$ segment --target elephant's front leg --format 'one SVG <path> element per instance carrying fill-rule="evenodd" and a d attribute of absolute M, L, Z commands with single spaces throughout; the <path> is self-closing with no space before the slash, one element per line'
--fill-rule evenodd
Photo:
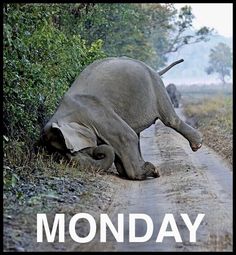
<path fill-rule="evenodd" d="M 120 175 L 127 178 L 128 177 L 125 171 L 125 169 L 121 160 L 121 158 L 116 155 L 115 158 L 114 164 L 115 164 L 117 170 Z M 138 139 L 138 149 L 141 156 L 140 136 L 140 133 L 137 133 Z"/>
<path fill-rule="evenodd" d="M 99 135 L 105 142 L 113 147 L 116 155 L 115 162 L 116 167 L 118 171 L 121 175 L 126 176 L 130 179 L 138 179 L 136 180 L 145 179 L 148 177 L 159 177 L 159 173 L 153 164 L 149 162 L 145 162 L 142 157 L 139 146 L 139 140 L 138 136 L 131 127 L 117 115 L 114 111 L 107 109 L 97 107 L 96 112 L 97 114 L 93 116 L 93 124 Z M 98 112 L 99 108 L 101 110 L 101 114 L 99 116 Z M 104 113 L 105 112 L 106 119 L 104 122 Z"/>
<path fill-rule="evenodd" d="M 137 135 L 133 131 L 130 127 L 130 132 L 127 131 L 118 135 L 119 139 L 119 144 L 115 147 L 116 155 L 115 162 L 114 162 L 118 172 L 123 176 L 127 177 L 130 179 L 134 179 L 138 180 L 145 179 L 148 177 L 160 177 L 159 173 L 156 167 L 152 163 L 144 161 L 141 155 L 139 139 Z"/>

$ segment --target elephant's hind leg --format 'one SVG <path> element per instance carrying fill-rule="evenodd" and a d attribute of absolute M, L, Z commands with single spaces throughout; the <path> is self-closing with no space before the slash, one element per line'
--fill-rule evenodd
<path fill-rule="evenodd" d="M 174 129 L 188 140 L 193 151 L 195 151 L 201 147 L 202 143 L 202 135 L 195 129 L 190 126 L 182 120 L 179 117 L 176 113 L 172 104 L 169 96 L 167 90 L 159 77 L 156 77 L 156 80 L 157 84 L 161 82 L 160 86 L 157 86 L 157 92 L 156 90 L 157 95 L 162 95 L 158 97 L 157 104 L 157 113 L 158 117 L 165 125 Z"/>
<path fill-rule="evenodd" d="M 190 126 L 182 120 L 179 117 L 176 113 L 173 106 L 170 101 L 167 97 L 167 93 L 163 93 L 163 96 L 158 105 L 159 113 L 159 119 L 167 126 L 172 128 L 182 135 L 188 140 L 193 151 L 197 150 L 201 147 L 202 143 L 202 137 L 199 131 Z"/>

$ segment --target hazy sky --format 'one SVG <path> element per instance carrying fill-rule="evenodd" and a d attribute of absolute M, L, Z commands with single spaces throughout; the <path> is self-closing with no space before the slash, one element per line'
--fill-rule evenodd
<path fill-rule="evenodd" d="M 193 21 L 193 27 L 198 29 L 199 28 L 203 26 L 207 26 L 213 28 L 221 35 L 228 37 L 232 37 L 232 29 L 233 21 L 232 16 L 233 10 L 232 12 L 233 4 L 231 3 L 224 4 L 222 3 L 214 3 L 190 4 L 187 3 L 183 4 L 174 4 L 174 6 L 178 9 L 186 5 L 190 5 L 192 8 L 192 12 L 195 17 Z"/>

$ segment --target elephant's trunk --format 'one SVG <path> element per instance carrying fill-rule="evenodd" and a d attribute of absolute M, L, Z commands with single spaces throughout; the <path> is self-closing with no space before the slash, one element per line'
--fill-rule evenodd
<path fill-rule="evenodd" d="M 113 149 L 111 146 L 103 144 L 97 147 L 93 147 L 87 148 L 73 154 L 74 155 L 68 154 L 67 155 L 69 159 L 75 161 L 73 160 L 78 161 L 81 166 L 86 168 L 89 167 L 94 167 L 99 169 L 108 170 L 111 166 L 113 163 L 115 158 L 115 154 Z"/>
<path fill-rule="evenodd" d="M 103 144 L 105 145 L 101 145 L 95 148 L 93 152 L 93 156 L 95 160 L 94 160 L 96 165 L 100 168 L 104 169 L 105 170 L 109 169 L 113 163 L 115 158 L 115 154 L 113 149 L 111 146 L 107 145 Z"/>

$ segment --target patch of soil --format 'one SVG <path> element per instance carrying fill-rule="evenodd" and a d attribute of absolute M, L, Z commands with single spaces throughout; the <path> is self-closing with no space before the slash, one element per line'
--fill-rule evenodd
<path fill-rule="evenodd" d="M 71 217 L 77 213 L 83 212 L 90 213 L 95 219 L 108 208 L 112 200 L 113 195 L 117 189 L 117 185 L 114 166 L 107 175 L 102 172 L 80 172 L 71 174 L 67 172 L 64 176 L 48 176 L 41 172 L 34 172 L 30 178 L 24 177 L 20 177 L 17 181 L 15 185 L 11 186 L 4 185 L 4 198 L 3 202 L 4 208 L 4 251 L 57 251 L 69 250 L 71 239 L 68 232 L 68 223 Z M 65 243 L 51 243 L 45 242 L 41 243 L 37 243 L 36 237 L 37 231 L 37 213 L 46 213 L 49 224 L 51 227 L 56 213 L 65 213 L 66 226 Z M 80 221 L 76 228 L 78 235 L 83 236 L 88 232 L 88 223 Z M 58 236 L 54 239 L 58 241 Z M 109 182 L 106 180 L 109 176 Z"/>

